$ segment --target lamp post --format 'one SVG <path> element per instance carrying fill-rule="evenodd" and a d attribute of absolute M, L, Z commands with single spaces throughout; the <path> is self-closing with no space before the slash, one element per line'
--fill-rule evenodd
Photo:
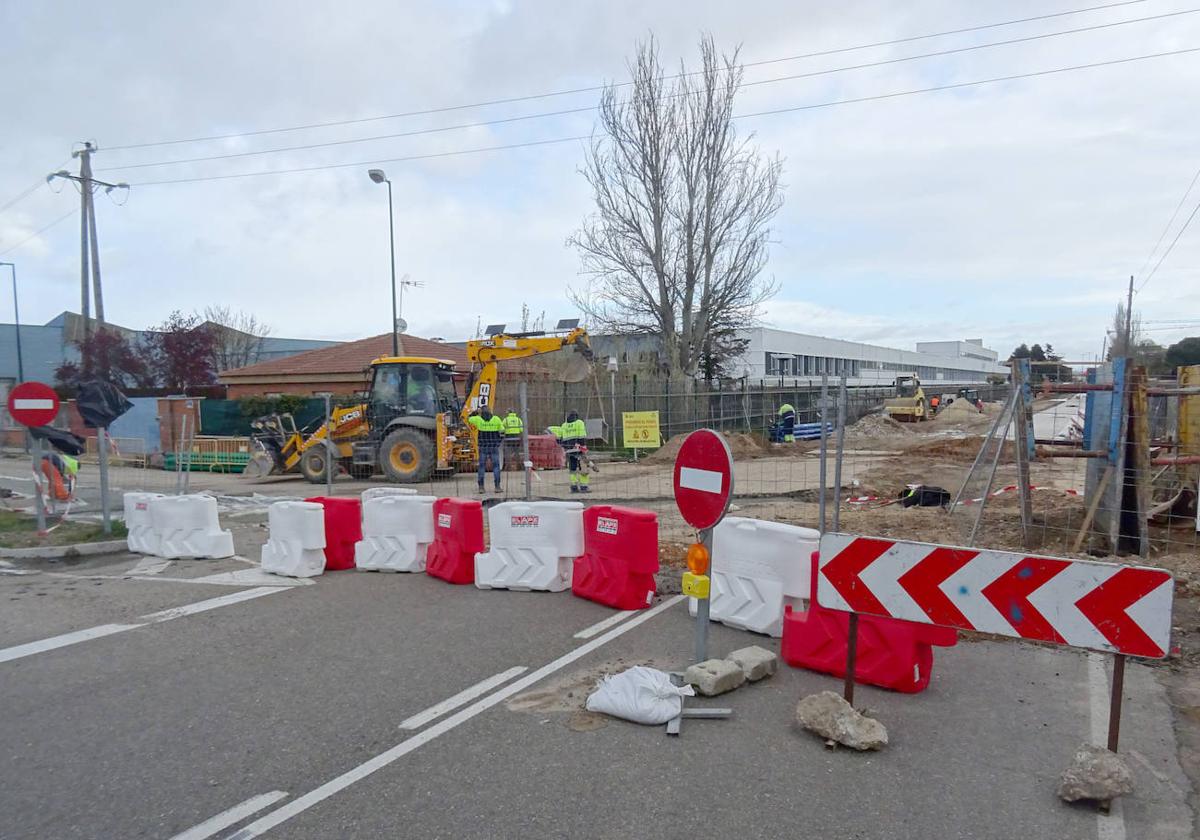
<path fill-rule="evenodd" d="M 392 188 L 392 183 L 381 169 L 371 169 L 367 172 L 369 177 L 376 184 L 387 183 L 389 203 L 389 239 L 390 243 L 391 267 L 392 317 L 391 321 L 392 343 L 392 356 L 399 356 L 399 348 L 397 328 L 397 292 L 395 268 L 394 218 Z"/>
<path fill-rule="evenodd" d="M 12 280 L 14 311 L 17 361 L 18 374 L 17 379 L 18 383 L 24 382 L 23 361 L 20 327 L 18 297 L 15 264 L 11 262 L 0 262 L 0 266 L 9 266 L 12 272 Z"/>

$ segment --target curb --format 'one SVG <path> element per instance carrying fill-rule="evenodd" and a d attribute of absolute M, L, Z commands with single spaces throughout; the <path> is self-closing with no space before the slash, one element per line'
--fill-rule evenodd
<path fill-rule="evenodd" d="M 39 546 L 24 548 L 0 548 L 0 558 L 9 559 L 41 559 L 56 560 L 87 556 L 123 553 L 129 552 L 126 539 L 58 546 Z"/>

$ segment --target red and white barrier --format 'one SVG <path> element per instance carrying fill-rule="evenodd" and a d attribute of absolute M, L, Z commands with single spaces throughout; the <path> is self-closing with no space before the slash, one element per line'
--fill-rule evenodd
<path fill-rule="evenodd" d="M 582 504 L 575 502 L 505 502 L 492 507 L 489 512 L 490 549 L 475 556 L 475 583 L 477 587 L 525 590 L 562 591 L 571 586 L 573 560 L 583 554 Z"/>
<path fill-rule="evenodd" d="M 651 605 L 656 589 L 655 576 L 659 569 L 658 528 L 657 515 L 651 511 L 608 505 L 594 505 L 583 511 L 584 553 L 573 563 L 572 592 L 577 596 L 623 610 L 643 609 Z"/>

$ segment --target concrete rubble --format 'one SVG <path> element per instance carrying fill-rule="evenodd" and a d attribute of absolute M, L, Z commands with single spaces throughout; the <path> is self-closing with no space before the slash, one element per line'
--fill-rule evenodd
<path fill-rule="evenodd" d="M 684 675 L 684 682 L 694 686 L 699 694 L 707 696 L 719 695 L 736 689 L 745 682 L 746 676 L 741 666 L 727 659 L 709 659 L 688 667 Z"/>
<path fill-rule="evenodd" d="M 1133 777 L 1128 765 L 1121 756 L 1106 749 L 1085 743 L 1076 751 L 1071 765 L 1061 777 L 1057 796 L 1068 802 L 1085 800 L 1090 801 L 1107 802 L 1118 796 L 1133 792 Z"/>
<path fill-rule="evenodd" d="M 775 653 L 758 646 L 753 645 L 730 652 L 726 659 L 735 663 L 742 669 L 746 679 L 751 682 L 755 682 L 772 675 L 776 672 L 778 664 L 778 658 Z"/>
<path fill-rule="evenodd" d="M 831 691 L 824 691 L 800 699 L 796 709 L 796 721 L 801 727 L 826 739 L 860 751 L 878 750 L 888 744 L 887 730 L 881 723 L 858 712 L 838 694 Z"/>

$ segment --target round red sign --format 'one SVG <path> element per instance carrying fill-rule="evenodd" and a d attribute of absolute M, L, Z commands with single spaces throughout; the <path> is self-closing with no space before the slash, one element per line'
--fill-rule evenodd
<path fill-rule="evenodd" d="M 719 433 L 708 429 L 692 432 L 684 441 L 677 455 L 674 468 L 674 494 L 680 513 L 689 524 L 698 529 L 711 528 L 723 518 L 729 506 L 733 490 L 733 459 L 727 443 Z"/>
<path fill-rule="evenodd" d="M 30 427 L 42 426 L 51 423 L 57 416 L 60 404 L 58 396 L 51 387 L 39 382 L 26 382 L 13 387 L 9 394 L 7 404 L 9 414 L 17 422 Z"/>

